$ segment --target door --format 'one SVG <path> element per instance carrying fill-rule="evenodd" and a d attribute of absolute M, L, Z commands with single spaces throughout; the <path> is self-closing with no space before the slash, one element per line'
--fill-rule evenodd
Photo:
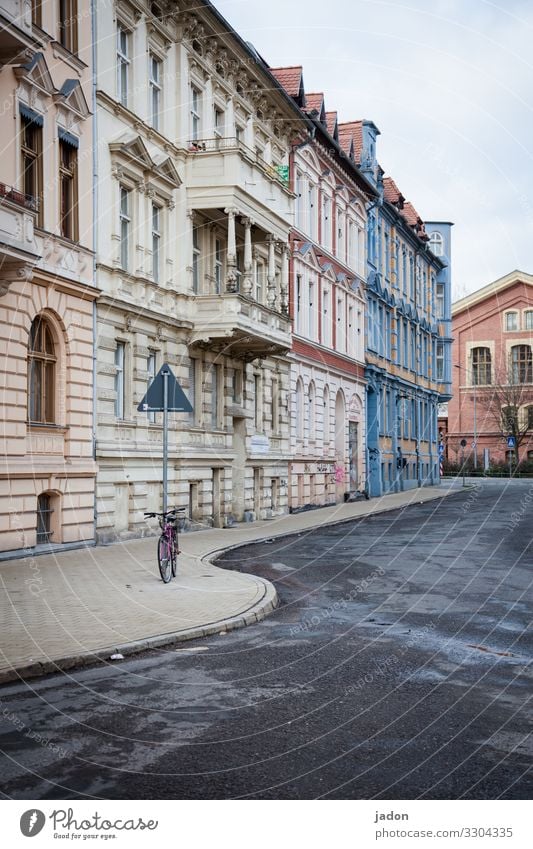
<path fill-rule="evenodd" d="M 358 432 L 358 422 L 349 421 L 349 462 L 350 492 L 358 491 L 359 487 L 359 477 Z"/>

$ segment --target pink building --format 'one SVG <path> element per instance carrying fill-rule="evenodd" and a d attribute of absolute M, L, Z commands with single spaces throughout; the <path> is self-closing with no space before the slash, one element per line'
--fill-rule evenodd
<path fill-rule="evenodd" d="M 466 439 L 465 457 L 482 470 L 488 463 L 500 463 L 509 459 L 508 437 L 515 439 L 519 462 L 533 459 L 533 275 L 518 271 L 514 271 L 455 303 L 452 307 L 453 361 L 452 374 L 453 397 L 448 406 L 447 455 L 450 462 L 460 462 L 462 454 L 461 440 Z"/>

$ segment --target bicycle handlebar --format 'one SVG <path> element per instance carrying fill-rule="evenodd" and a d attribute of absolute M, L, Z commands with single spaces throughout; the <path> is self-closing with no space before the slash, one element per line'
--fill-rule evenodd
<path fill-rule="evenodd" d="M 166 517 L 178 513 L 182 512 L 186 512 L 187 508 L 183 507 L 181 508 L 173 508 L 165 513 L 149 512 L 144 512 L 144 516 L 148 518 L 161 517 Z"/>

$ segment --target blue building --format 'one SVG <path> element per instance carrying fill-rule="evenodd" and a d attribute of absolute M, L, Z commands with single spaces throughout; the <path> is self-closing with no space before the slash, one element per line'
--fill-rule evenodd
<path fill-rule="evenodd" d="M 371 206 L 368 213 L 367 244 L 367 317 L 366 340 L 367 418 L 367 487 L 371 497 L 439 483 L 439 446 L 437 416 L 438 405 L 451 397 L 451 293 L 450 260 L 451 223 L 438 222 L 424 223 L 412 205 L 406 201 L 394 181 L 369 163 L 368 173 L 375 173 L 381 199 Z M 372 125 L 375 134 L 366 147 L 368 153 L 375 151 L 375 136 L 379 131 Z"/>

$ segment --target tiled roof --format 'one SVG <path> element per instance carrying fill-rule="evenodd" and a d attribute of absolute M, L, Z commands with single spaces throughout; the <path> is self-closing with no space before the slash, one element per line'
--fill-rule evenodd
<path fill-rule="evenodd" d="M 405 199 L 392 178 L 387 176 L 383 178 L 384 192 L 384 199 L 395 206 L 402 206 L 405 200 Z"/>
<path fill-rule="evenodd" d="M 324 93 L 306 93 L 305 95 L 306 111 L 309 112 L 316 110 L 320 114 L 324 104 Z"/>
<path fill-rule="evenodd" d="M 326 121 L 327 129 L 331 136 L 333 136 L 337 122 L 337 111 L 331 111 L 326 113 Z"/>
<path fill-rule="evenodd" d="M 362 146 L 362 131 L 363 121 L 355 121 L 353 122 L 343 123 L 338 125 L 339 136 L 339 140 L 346 153 L 349 153 L 350 141 L 353 140 L 354 146 L 354 156 L 355 162 L 359 164 L 361 160 Z"/>
<path fill-rule="evenodd" d="M 302 76 L 303 70 L 302 66 L 289 66 L 291 67 L 277 68 L 269 68 L 272 74 L 283 87 L 290 96 L 294 98 L 298 98 L 300 91 L 302 80 Z"/>
<path fill-rule="evenodd" d="M 416 232 L 419 237 L 425 240 L 429 238 L 426 233 L 424 224 L 418 213 L 414 207 L 410 202 L 406 202 L 402 208 L 401 213 L 407 222 Z"/>

